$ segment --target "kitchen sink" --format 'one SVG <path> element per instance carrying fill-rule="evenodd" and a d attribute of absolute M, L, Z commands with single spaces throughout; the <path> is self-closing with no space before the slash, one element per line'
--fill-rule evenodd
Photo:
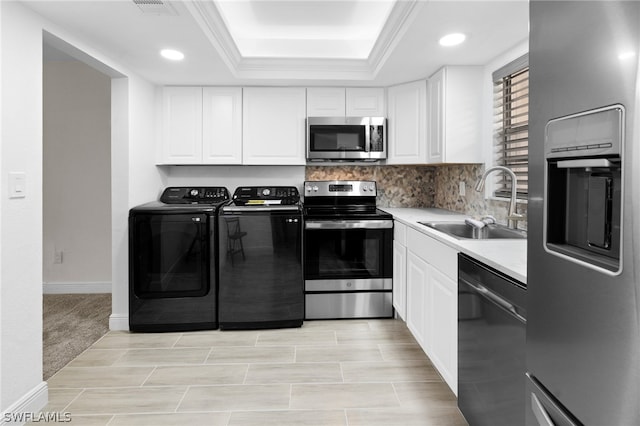
<path fill-rule="evenodd" d="M 418 222 L 418 223 L 457 238 L 468 239 L 527 239 L 527 231 L 509 228 L 503 225 L 494 224 L 490 224 L 478 229 L 464 222 Z"/>

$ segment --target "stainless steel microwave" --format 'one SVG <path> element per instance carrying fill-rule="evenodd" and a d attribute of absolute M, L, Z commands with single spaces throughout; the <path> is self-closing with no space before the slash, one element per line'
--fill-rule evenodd
<path fill-rule="evenodd" d="M 386 118 L 382 117 L 308 117 L 307 122 L 307 161 L 376 161 L 387 157 Z"/>

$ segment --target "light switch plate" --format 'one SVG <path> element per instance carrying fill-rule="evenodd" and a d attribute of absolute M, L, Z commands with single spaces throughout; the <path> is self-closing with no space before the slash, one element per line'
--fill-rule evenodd
<path fill-rule="evenodd" d="M 9 198 L 26 198 L 26 173 L 22 172 L 9 172 Z"/>

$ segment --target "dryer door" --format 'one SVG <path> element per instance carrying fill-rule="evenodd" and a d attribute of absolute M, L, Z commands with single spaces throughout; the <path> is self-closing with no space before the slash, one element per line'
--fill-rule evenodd
<path fill-rule="evenodd" d="M 136 297 L 143 299 L 183 297 L 202 297 L 210 291 L 210 231 L 209 216 L 205 214 L 182 214 L 139 214 L 132 218 L 131 250 L 130 254 L 133 291 Z"/>

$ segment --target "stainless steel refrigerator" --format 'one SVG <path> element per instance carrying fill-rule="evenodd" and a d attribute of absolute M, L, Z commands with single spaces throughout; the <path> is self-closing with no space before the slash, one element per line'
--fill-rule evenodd
<path fill-rule="evenodd" d="M 530 82 L 528 290 L 526 425 L 571 424 L 598 425 L 640 425 L 640 251 L 640 128 L 638 71 L 640 30 L 640 1 L 541 1 L 531 0 L 530 5 Z"/>

